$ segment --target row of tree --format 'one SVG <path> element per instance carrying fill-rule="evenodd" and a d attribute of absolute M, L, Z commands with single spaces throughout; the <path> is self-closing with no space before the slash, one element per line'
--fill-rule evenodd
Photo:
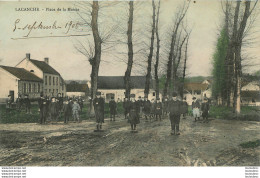
<path fill-rule="evenodd" d="M 243 1 L 243 2 L 239 0 L 235 2 L 229 1 L 222 3 L 222 6 L 224 14 L 224 22 L 219 35 L 217 43 L 215 52 L 213 56 L 213 96 L 218 100 L 218 104 L 227 105 L 225 106 L 233 107 L 235 113 L 240 113 L 241 95 L 242 69 L 244 65 L 243 61 L 246 61 L 246 56 L 241 53 L 243 48 L 245 52 L 245 49 L 249 43 L 248 41 L 249 33 L 256 18 L 252 14 L 255 8 L 258 1 L 253 2 L 249 0 Z"/>

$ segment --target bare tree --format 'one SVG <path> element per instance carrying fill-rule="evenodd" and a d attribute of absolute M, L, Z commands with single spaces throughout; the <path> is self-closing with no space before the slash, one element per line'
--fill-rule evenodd
<path fill-rule="evenodd" d="M 152 1 L 153 13 L 152 20 L 153 18 L 152 28 L 151 41 L 150 48 L 150 52 L 148 57 L 148 61 L 146 62 L 148 62 L 146 78 L 144 94 L 145 94 L 145 97 L 148 97 L 150 87 L 151 79 L 151 67 L 153 54 L 154 42 L 155 25 L 156 21 L 155 23 L 155 14 L 156 9 L 154 1 Z"/>
<path fill-rule="evenodd" d="M 128 28 L 127 32 L 128 42 L 128 59 L 127 68 L 126 70 L 124 79 L 125 83 L 125 97 L 128 98 L 130 97 L 131 86 L 130 79 L 132 69 L 133 61 L 133 44 L 132 40 L 133 22 L 134 4 L 133 0 L 132 2 L 131 0 L 129 3 L 129 11 Z"/>
<path fill-rule="evenodd" d="M 157 45 L 156 58 L 156 62 L 154 66 L 155 81 L 156 85 L 155 83 L 156 99 L 160 98 L 159 97 L 159 82 L 158 69 L 159 65 L 160 51 L 160 42 L 159 33 L 158 26 L 159 22 L 160 6 L 160 2 L 159 0 L 157 12 L 156 23 L 155 32 L 156 30 L 156 39 Z"/>
<path fill-rule="evenodd" d="M 169 53 L 167 67 L 167 73 L 166 78 L 163 95 L 164 95 L 164 98 L 167 95 L 170 89 L 170 83 L 172 75 L 172 66 L 175 62 L 173 63 L 174 56 L 175 46 L 177 36 L 179 27 L 181 23 L 187 12 L 189 5 L 189 4 L 186 6 L 185 2 L 183 6 L 181 9 L 177 14 L 174 27 L 172 33 L 171 37 L 171 41 Z"/>

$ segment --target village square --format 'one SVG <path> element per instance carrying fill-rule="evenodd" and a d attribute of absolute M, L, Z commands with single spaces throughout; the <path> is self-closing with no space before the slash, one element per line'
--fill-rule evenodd
<path fill-rule="evenodd" d="M 259 152 L 260 86 L 259 51 L 247 47 L 258 48 L 260 43 L 249 41 L 259 38 L 259 33 L 248 33 L 258 28 L 256 19 L 259 12 L 258 1 L 233 2 L 227 1 L 216 2 L 221 12 L 217 12 L 219 25 L 212 23 L 210 27 L 205 21 L 198 27 L 191 25 L 192 17 L 189 13 L 197 14 L 196 1 L 179 2 L 175 11 L 168 13 L 161 11 L 171 3 L 165 1 L 133 2 L 103 2 L 95 1 L 76 3 L 74 9 L 79 9 L 70 22 L 81 25 L 85 33 L 72 29 L 66 34 L 43 34 L 34 29 L 29 36 L 20 29 L 12 32 L 17 35 L 8 45 L 16 41 L 22 49 L 18 54 L 3 50 L 4 55 L 0 60 L 0 166 L 6 166 L 259 166 Z M 212 38 L 199 32 L 205 30 L 211 31 L 215 28 L 214 45 L 210 42 Z M 30 47 L 30 42 L 42 42 L 43 48 Z M 50 9 L 56 9 L 55 5 L 47 4 Z M 216 13 L 215 7 L 206 13 Z M 171 20 L 162 21 L 171 14 Z M 250 57 L 247 53 L 253 53 L 255 57 Z M 62 43 L 60 38 L 68 38 Z M 138 21 L 139 14 L 144 18 Z M 124 14 L 118 18 L 115 14 Z M 205 1 L 203 6 L 209 6 Z"/>

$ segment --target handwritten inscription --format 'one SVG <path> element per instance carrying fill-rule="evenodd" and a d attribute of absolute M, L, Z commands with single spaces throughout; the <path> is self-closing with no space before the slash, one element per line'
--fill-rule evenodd
<path fill-rule="evenodd" d="M 78 22 L 68 21 L 68 22 L 64 24 L 60 24 L 56 21 L 55 21 L 51 23 L 45 23 L 41 21 L 40 22 L 36 21 L 30 24 L 28 23 L 24 23 L 26 24 L 21 23 L 21 19 L 16 19 L 14 23 L 13 32 L 20 31 L 24 31 L 26 34 L 22 37 L 29 37 L 33 31 L 40 30 L 53 30 L 51 31 L 58 30 L 64 30 L 62 31 L 66 34 L 69 34 L 70 31 L 74 29 L 75 30 L 79 29 L 82 25 L 82 24 Z"/>

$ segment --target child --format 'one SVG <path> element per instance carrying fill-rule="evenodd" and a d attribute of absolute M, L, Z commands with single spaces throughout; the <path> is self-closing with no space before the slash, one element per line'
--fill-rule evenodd
<path fill-rule="evenodd" d="M 81 121 L 79 119 L 79 113 L 80 109 L 81 109 L 79 104 L 78 103 L 76 99 L 73 103 L 72 108 L 72 112 L 74 122 L 75 121 L 79 121 L 77 122 Z"/>

